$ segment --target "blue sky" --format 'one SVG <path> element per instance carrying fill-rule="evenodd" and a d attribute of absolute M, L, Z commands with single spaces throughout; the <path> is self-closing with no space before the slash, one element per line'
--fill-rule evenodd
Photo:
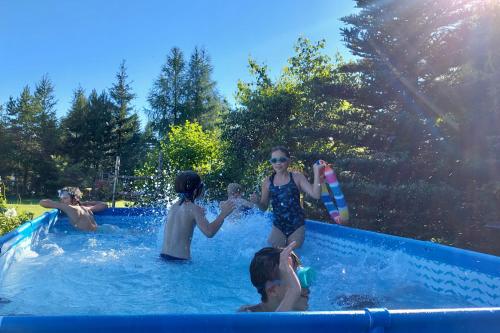
<path fill-rule="evenodd" d="M 326 53 L 333 56 L 339 50 L 347 59 L 350 55 L 341 42 L 339 18 L 354 12 L 354 0 L 279 0 L 275 1 L 205 0 L 182 1 L 172 0 L 131 1 L 99 0 L 78 1 L 56 0 L 33 1 L 21 0 L 0 0 L 0 103 L 5 103 L 9 96 L 17 97 L 25 85 L 33 86 L 46 73 L 55 86 L 55 92 L 58 102 L 56 107 L 59 118 L 68 112 L 74 89 L 81 85 L 88 94 L 94 88 L 100 91 L 111 87 L 121 61 L 125 58 L 133 90 L 137 97 L 134 101 L 135 110 L 140 114 L 147 105 L 147 95 L 168 53 L 173 46 L 181 47 L 187 60 L 195 46 L 205 47 L 211 58 L 214 69 L 213 77 L 221 94 L 233 103 L 238 79 L 250 80 L 247 64 L 250 57 L 267 64 L 273 77 L 277 76 L 293 52 L 293 46 L 299 36 L 304 36 L 313 40 L 326 39 L 327 45 Z"/>

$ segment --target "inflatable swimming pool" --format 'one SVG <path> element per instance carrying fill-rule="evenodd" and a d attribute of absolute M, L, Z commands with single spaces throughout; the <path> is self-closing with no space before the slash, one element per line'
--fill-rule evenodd
<path fill-rule="evenodd" d="M 156 258 L 163 214 L 150 209 L 110 209 L 98 215 L 98 223 L 114 225 L 107 231 L 96 235 L 76 232 L 52 210 L 0 238 L 0 332 L 119 332 L 167 331 L 172 332 L 268 332 L 289 329 L 295 332 L 497 332 L 500 324 L 500 258 L 425 242 L 380 234 L 307 220 L 307 240 L 300 254 L 307 265 L 313 265 L 318 272 L 317 285 L 312 287 L 311 313 L 238 314 L 234 311 L 238 302 L 254 302 L 255 292 L 245 277 L 248 266 L 247 258 L 265 242 L 251 237 L 253 229 L 261 226 L 265 216 L 256 215 L 242 221 L 226 221 L 222 234 L 211 241 L 195 235 L 193 242 L 193 264 L 183 267 L 166 266 Z M 368 308 L 344 311 L 351 306 L 338 303 L 346 292 L 371 295 L 377 300 L 376 304 L 367 304 Z M 222 261 L 224 266 L 210 270 L 214 263 Z M 232 280 L 232 270 L 243 271 L 236 278 Z M 175 283 L 162 290 L 163 285 L 176 278 Z M 86 274 L 96 280 L 86 284 Z M 105 289 L 93 290 L 104 284 Z M 201 288 L 189 294 L 197 285 Z M 190 302 L 201 304 L 191 307 Z M 234 237 L 242 237 L 235 243 Z"/>

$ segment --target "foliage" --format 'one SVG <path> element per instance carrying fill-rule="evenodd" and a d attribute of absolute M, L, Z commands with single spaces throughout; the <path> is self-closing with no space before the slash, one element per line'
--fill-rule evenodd
<path fill-rule="evenodd" d="M 7 204 L 5 194 L 5 188 L 4 184 L 0 180 L 0 236 L 14 229 L 23 223 L 29 220 L 33 219 L 33 213 L 22 212 L 21 214 L 17 214 L 16 209 L 12 208 L 7 209 Z"/>
<path fill-rule="evenodd" d="M 75 91 L 71 108 L 66 117 L 62 119 L 61 126 L 63 136 L 64 154 L 69 157 L 68 167 L 73 170 L 77 169 L 79 165 L 87 170 L 77 178 L 95 178 L 100 170 L 107 170 L 111 169 L 114 162 L 109 153 L 111 149 L 112 137 L 112 112 L 113 106 L 106 92 L 99 94 L 94 89 L 87 98 L 83 89 L 80 88 Z"/>
<path fill-rule="evenodd" d="M 111 148 L 108 153 L 114 162 L 114 157 L 119 156 L 121 161 L 120 172 L 126 174 L 131 174 L 141 159 L 141 141 L 140 122 L 138 116 L 134 111 L 131 103 L 135 96 L 132 92 L 130 85 L 127 81 L 128 76 L 126 72 L 125 61 L 122 61 L 119 71 L 116 75 L 116 80 L 109 92 L 113 106 L 112 110 L 111 125 Z"/>
<path fill-rule="evenodd" d="M 51 82 L 47 77 L 43 77 L 37 84 L 32 95 L 30 88 L 26 86 L 18 98 L 11 97 L 7 103 L 0 124 L 1 133 L 0 137 L 5 137 L 5 153 L 0 159 L 1 164 L 7 167 L 2 170 L 2 176 L 13 175 L 18 183 L 17 187 L 22 194 L 45 193 L 54 189 L 55 185 L 49 181 L 57 176 L 54 162 L 46 157 L 56 153 L 58 146 L 57 122 L 54 107 L 55 103 L 54 90 Z"/>
<path fill-rule="evenodd" d="M 187 121 L 183 125 L 171 126 L 167 139 L 161 140 L 159 148 L 149 153 L 147 160 L 143 167 L 136 171 L 136 176 L 152 177 L 148 179 L 139 181 L 136 186 L 136 190 L 149 193 L 151 197 L 141 200 L 147 200 L 149 204 L 157 202 L 172 201 L 176 196 L 173 187 L 175 177 L 180 171 L 191 170 L 198 172 L 204 181 L 208 190 L 207 197 L 214 197 L 221 192 L 220 173 L 224 166 L 224 151 L 225 143 L 221 141 L 218 131 L 203 130 L 200 124 Z M 157 162 L 159 154 L 162 154 L 165 170 L 158 170 Z"/>
<path fill-rule="evenodd" d="M 184 111 L 185 95 L 184 87 L 185 85 L 185 62 L 183 53 L 179 48 L 175 47 L 171 49 L 170 53 L 167 57 L 166 63 L 162 66 L 160 75 L 155 81 L 148 97 L 148 101 L 151 107 L 147 112 L 154 130 L 158 133 L 160 138 L 163 138 L 168 130 L 169 126 L 181 123 Z"/>
<path fill-rule="evenodd" d="M 0 176 L 19 191 L 16 195 L 51 194 L 61 184 L 94 187 L 97 180 L 113 172 L 115 156 L 122 156 L 122 173 L 136 172 L 135 192 L 143 198 L 135 204 L 162 205 L 176 197 L 172 187 L 177 172 L 188 169 L 199 171 L 209 189 L 207 198 L 221 198 L 228 182 L 241 182 L 248 192 L 259 191 L 262 179 L 272 171 L 268 162 L 270 148 L 281 143 L 292 151 L 293 168 L 310 176 L 312 163 L 320 158 L 334 164 L 351 211 L 350 224 L 356 227 L 479 249 L 477 240 L 489 237 L 485 224 L 498 221 L 500 205 L 500 136 L 498 130 L 500 126 L 500 44 L 495 42 L 500 34 L 500 6 L 497 1 L 465 0 L 378 1 L 357 0 L 358 11 L 344 18 L 343 37 L 355 60 L 347 63 L 338 55 L 332 58 L 324 52 L 325 41 L 312 42 L 305 38 L 299 38 L 287 65 L 276 79 L 272 79 L 266 65 L 249 59 L 250 82 L 238 82 L 237 107 L 232 111 L 217 91 L 208 54 L 203 48 L 195 48 L 187 63 L 180 48 L 172 48 L 149 94 L 148 122 L 142 134 L 132 103 L 134 98 L 123 61 L 111 89 L 98 93 L 95 89 L 87 96 L 83 88 L 76 89 L 69 112 L 58 122 L 55 116 L 54 89 L 48 77 L 43 77 L 33 90 L 26 86 L 18 97 L 11 97 L 0 109 Z M 329 219 L 324 209 L 317 201 L 304 198 L 307 217 Z M 109 198 L 109 182 L 97 182 L 102 198 Z M 10 227 L 18 222 L 4 219 Z M 5 209 L 0 199 L 0 211 Z"/>
<path fill-rule="evenodd" d="M 177 172 L 184 170 L 193 170 L 203 175 L 219 171 L 223 165 L 221 148 L 221 144 L 216 131 L 203 131 L 202 127 L 197 123 L 193 123 L 186 121 L 184 125 L 170 127 L 169 140 L 162 142 L 162 150 L 166 153 L 167 161 L 170 170 Z"/>
<path fill-rule="evenodd" d="M 365 151 L 361 144 L 367 132 L 366 115 L 362 110 L 353 108 L 350 104 L 339 98 L 320 92 L 317 86 L 329 82 L 343 82 L 355 84 L 356 77 L 342 73 L 338 70 L 343 64 L 341 57 L 337 57 L 334 62 L 321 52 L 325 45 L 324 41 L 314 43 L 304 38 L 299 38 L 295 48 L 295 55 L 289 59 L 289 63 L 276 82 L 272 82 L 267 72 L 267 67 L 250 60 L 250 70 L 254 77 L 254 82 L 248 83 L 240 82 L 237 96 L 241 107 L 228 116 L 223 128 L 223 137 L 230 145 L 228 162 L 229 167 L 228 178 L 242 183 L 253 190 L 259 189 L 263 177 L 269 175 L 271 171 L 270 165 L 266 162 L 269 157 L 271 147 L 278 145 L 285 145 L 291 150 L 295 163 L 292 167 L 307 174 L 311 171 L 311 165 L 319 158 L 332 161 Z M 315 200 L 307 199 L 311 210 L 321 209 Z"/>
<path fill-rule="evenodd" d="M 222 116 L 228 112 L 229 107 L 219 96 L 215 87 L 215 83 L 212 79 L 212 66 L 207 52 L 202 48 L 195 47 L 187 67 L 182 51 L 175 46 L 170 52 L 158 78 L 154 82 L 148 97 L 149 106 L 148 115 L 151 126 L 160 138 L 164 138 L 172 125 L 181 125 L 187 120 L 200 123 L 204 128 L 213 129 L 221 122 Z"/>
<path fill-rule="evenodd" d="M 493 2 L 469 1 L 424 0 L 416 2 L 388 1 L 383 2 L 357 1 L 360 11 L 343 19 L 347 26 L 342 29 L 347 46 L 360 60 L 344 67 L 345 72 L 359 75 L 361 84 L 357 86 L 333 85 L 322 87 L 326 93 L 344 97 L 357 107 L 370 111 L 372 138 L 366 144 L 373 157 L 384 156 L 366 161 L 367 165 L 377 160 L 374 170 L 387 170 L 385 179 L 369 173 L 354 189 L 357 196 L 365 192 L 359 185 L 363 184 L 380 194 L 378 204 L 385 209 L 382 213 L 384 226 L 379 226 L 382 231 L 429 239 L 433 236 L 445 242 L 469 246 L 460 236 L 475 230 L 486 232 L 484 225 L 498 218 L 498 205 L 491 190 L 498 181 L 497 171 L 500 166 L 497 141 L 500 124 L 498 101 L 498 83 L 491 79 L 499 69 L 500 53 L 493 36 L 499 34 L 498 25 L 499 6 Z M 375 213 L 358 211 L 361 218 L 376 217 Z M 384 211 L 397 212 L 403 209 L 406 214 L 391 216 Z M 376 191 L 387 187 L 391 194 Z M 391 161 L 392 165 L 379 164 L 385 160 Z M 415 206 L 424 208 L 419 213 Z M 405 225 L 398 223 L 404 217 Z"/>
<path fill-rule="evenodd" d="M 5 185 L 0 181 L 0 214 L 3 214 L 7 209 L 7 203 L 5 195 Z"/>

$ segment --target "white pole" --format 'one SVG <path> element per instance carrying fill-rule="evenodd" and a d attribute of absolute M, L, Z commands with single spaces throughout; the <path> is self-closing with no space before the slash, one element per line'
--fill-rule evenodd
<path fill-rule="evenodd" d="M 112 208 L 115 208 L 115 198 L 116 186 L 119 172 L 120 164 L 120 157 L 118 156 L 116 156 L 115 167 L 115 171 L 113 184 L 112 203 Z"/>

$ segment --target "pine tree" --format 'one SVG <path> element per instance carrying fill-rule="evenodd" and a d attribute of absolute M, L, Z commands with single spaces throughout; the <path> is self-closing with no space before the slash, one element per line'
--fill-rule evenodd
<path fill-rule="evenodd" d="M 88 112 L 88 101 L 83 88 L 79 87 L 74 91 L 72 103 L 71 107 L 67 115 L 62 120 L 62 131 L 64 152 L 70 159 L 71 163 L 79 163 L 84 161 L 86 153 L 85 154 L 86 145 L 85 141 L 87 139 L 85 126 Z"/>
<path fill-rule="evenodd" d="M 330 90 L 342 93 L 356 106 L 369 111 L 373 139 L 368 142 L 373 158 L 365 163 L 373 170 L 385 170 L 385 175 L 369 178 L 381 186 L 371 184 L 372 188 L 391 188 L 372 215 L 386 210 L 395 212 L 393 217 L 380 219 L 387 229 L 404 231 L 405 224 L 397 221 L 397 211 L 402 213 L 398 220 L 407 222 L 426 221 L 426 228 L 410 230 L 420 237 L 438 237 L 450 242 L 456 241 L 457 229 L 469 230 L 474 223 L 482 223 L 488 218 L 480 215 L 495 213 L 494 204 L 482 209 L 473 198 L 467 198 L 466 193 L 473 192 L 479 197 L 479 186 L 468 187 L 476 182 L 473 164 L 479 165 L 477 157 L 468 156 L 466 146 L 487 148 L 486 132 L 492 133 L 484 122 L 495 123 L 495 116 L 482 113 L 477 105 L 492 100 L 490 95 L 479 93 L 490 90 L 485 80 L 474 87 L 478 89 L 457 89 L 469 85 L 464 79 L 471 71 L 473 54 L 483 55 L 495 45 L 491 40 L 477 48 L 486 30 L 481 33 L 479 23 L 484 15 L 476 10 L 490 1 L 468 0 L 375 1 L 371 0 L 357 0 L 358 12 L 342 19 L 348 26 L 341 30 L 347 46 L 358 59 L 344 68 L 346 73 L 357 73 L 361 84 L 352 87 L 338 86 Z M 404 201 L 413 202 L 411 206 L 405 205 Z M 416 210 L 419 204 L 426 209 Z M 399 197 L 405 200 L 393 200 Z M 476 208 L 463 209 L 472 206 Z"/>
<path fill-rule="evenodd" d="M 148 97 L 148 101 L 150 105 L 150 110 L 148 110 L 148 115 L 151 123 L 162 139 L 167 133 L 170 125 L 174 125 L 181 124 L 186 118 L 185 113 L 185 102 L 186 98 L 185 85 L 185 62 L 182 51 L 175 46 L 170 52 L 165 63 L 162 67 L 160 75 L 155 81 Z"/>
<path fill-rule="evenodd" d="M 127 80 L 128 76 L 126 72 L 125 61 L 123 61 L 116 76 L 116 81 L 110 90 L 110 94 L 113 104 L 112 133 L 112 139 L 113 147 L 112 155 L 121 157 L 121 170 L 125 173 L 131 173 L 138 162 L 137 156 L 140 149 L 140 140 L 141 136 L 140 129 L 140 121 L 131 104 L 131 102 L 135 97 Z"/>
<path fill-rule="evenodd" d="M 114 160 L 116 152 L 116 136 L 113 135 L 113 128 L 115 112 L 115 107 L 111 101 L 106 91 L 102 91 L 99 95 L 95 89 L 93 89 L 87 100 L 87 106 L 82 127 L 82 139 L 84 142 L 84 152 L 82 152 L 85 157 L 85 161 L 86 165 L 90 166 L 93 171 L 92 176 L 95 178 L 100 171 L 111 171 L 114 165 Z"/>
<path fill-rule="evenodd" d="M 12 168 L 12 162 L 13 144 L 8 128 L 8 121 L 5 109 L 0 103 L 0 151 L 2 152 L 0 155 L 0 177 L 4 180 L 6 176 L 10 175 Z"/>
<path fill-rule="evenodd" d="M 56 102 L 52 83 L 48 77 L 44 75 L 35 88 L 33 99 L 34 107 L 36 111 L 36 116 L 37 138 L 40 144 L 40 150 L 35 156 L 38 162 L 34 163 L 36 176 L 33 186 L 37 191 L 46 194 L 53 193 L 57 187 L 58 176 L 58 172 L 55 161 L 52 157 L 57 153 L 60 147 L 60 133 L 56 116 L 55 109 Z"/>
<path fill-rule="evenodd" d="M 31 184 L 35 159 L 34 157 L 40 149 L 40 144 L 37 139 L 36 117 L 35 110 L 33 106 L 33 96 L 28 86 L 25 86 L 20 96 L 15 100 L 11 98 L 7 104 L 7 113 L 10 120 L 10 129 L 14 144 L 14 152 L 13 156 L 16 166 L 14 171 L 18 179 L 22 178 L 21 189 L 21 194 L 27 194 L 33 190 Z"/>
<path fill-rule="evenodd" d="M 205 49 L 201 48 L 195 47 L 189 62 L 186 78 L 186 105 L 185 116 L 186 120 L 195 121 L 199 122 L 206 128 L 214 128 L 221 120 L 222 115 L 228 112 L 228 105 L 222 101 L 216 90 L 216 84 L 211 77 L 213 70 L 209 57 Z"/>
<path fill-rule="evenodd" d="M 71 181 L 71 178 L 76 178 L 80 182 L 85 182 L 87 186 L 92 186 L 94 181 L 101 172 L 111 172 L 114 165 L 114 160 L 112 136 L 113 106 L 105 90 L 99 94 L 94 88 L 87 99 L 86 95 L 82 87 L 75 90 L 71 108 L 67 115 L 62 121 L 62 126 L 64 152 L 69 159 L 70 164 L 65 172 L 65 178 Z"/>
<path fill-rule="evenodd" d="M 4 120 L 6 132 L 6 137 L 10 142 L 10 147 L 7 151 L 10 155 L 10 171 L 18 179 L 22 180 L 20 188 L 22 194 L 48 193 L 55 189 L 57 177 L 57 169 L 51 156 L 58 151 L 58 130 L 54 107 L 56 103 L 52 84 L 48 77 L 43 77 L 36 86 L 34 94 L 31 93 L 29 86 L 25 87 L 17 100 L 11 97 L 6 105 Z"/>

